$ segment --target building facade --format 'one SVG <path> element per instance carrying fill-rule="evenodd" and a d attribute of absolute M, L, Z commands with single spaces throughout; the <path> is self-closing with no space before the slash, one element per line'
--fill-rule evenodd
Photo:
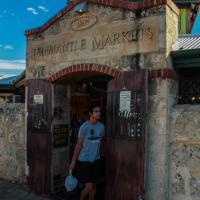
<path fill-rule="evenodd" d="M 70 2 L 67 6 L 41 27 L 26 31 L 27 45 L 26 89 L 25 120 L 27 129 L 25 163 L 25 173 L 29 188 L 36 192 L 49 194 L 59 192 L 63 185 L 63 181 L 67 173 L 71 154 L 79 125 L 86 118 L 85 114 L 89 101 L 97 102 L 102 105 L 103 120 L 107 128 L 107 155 L 105 159 L 106 172 L 104 196 L 106 200 L 114 199 L 133 200 L 141 199 L 152 200 L 158 199 L 167 200 L 196 200 L 200 199 L 199 186 L 199 138 L 198 133 L 199 127 L 198 106 L 184 105 L 179 105 L 179 73 L 174 66 L 174 59 L 171 55 L 172 47 L 178 40 L 178 28 L 179 10 L 172 0 L 145 0 L 136 2 L 92 0 L 84 1 L 78 0 Z"/>
<path fill-rule="evenodd" d="M 137 156 L 141 155 L 141 160 L 146 166 L 145 176 L 141 171 L 141 180 L 145 179 L 146 187 L 146 199 L 164 199 L 168 198 L 169 165 L 168 167 L 169 154 L 165 153 L 169 150 L 169 128 L 168 130 L 170 109 L 177 99 L 174 93 L 175 84 L 175 74 L 172 68 L 172 62 L 169 54 L 173 43 L 177 40 L 178 32 L 178 8 L 170 1 L 146 1 L 134 3 L 126 2 L 121 3 L 119 2 L 88 1 L 88 7 L 86 12 L 76 12 L 76 7 L 80 2 L 78 1 L 74 3 L 72 2 L 64 9 L 43 26 L 37 29 L 27 31 L 27 66 L 26 75 L 28 83 L 28 112 L 31 111 L 30 124 L 34 119 L 40 124 L 41 119 L 34 116 L 34 107 L 33 102 L 29 102 L 37 93 L 44 96 L 38 96 L 43 102 L 45 95 L 48 100 L 45 108 L 49 113 L 42 114 L 45 122 L 48 127 L 41 123 L 41 130 L 28 125 L 28 148 L 33 149 L 27 164 L 29 167 L 29 180 L 30 186 L 34 188 L 38 186 L 32 176 L 36 171 L 39 177 L 49 177 L 40 184 L 40 191 L 48 181 L 49 185 L 45 192 L 50 192 L 55 185 L 56 178 L 64 174 L 69 160 L 66 156 L 69 150 L 68 148 L 51 148 L 52 144 L 51 136 L 54 125 L 66 125 L 70 126 L 70 103 L 69 99 L 70 91 L 70 87 L 79 82 L 86 79 L 92 79 L 98 75 L 105 82 L 107 77 L 111 79 L 118 77 L 125 72 L 131 72 L 145 70 L 149 70 L 148 93 L 148 116 L 143 126 L 148 126 L 148 131 L 146 139 L 146 159 L 144 161 L 140 152 L 142 150 L 135 150 Z M 60 120 L 52 119 L 52 113 L 58 108 L 58 104 L 63 115 Z M 36 154 L 40 151 L 44 151 L 39 154 L 44 158 L 37 158 L 41 161 L 44 160 L 43 166 L 40 168 L 35 169 L 38 161 L 33 154 Z M 51 169 L 43 174 L 43 167 L 52 165 Z M 126 192 L 122 191 L 124 198 L 128 198 Z M 138 196 L 144 193 L 141 186 L 140 193 Z M 34 150 L 35 143 L 40 145 Z M 126 179 L 121 174 L 121 180 Z M 108 129 L 112 125 L 107 123 Z M 42 129 L 49 133 L 42 133 Z M 53 99 L 50 102 L 51 95 Z M 66 160 L 63 160 L 64 154 Z M 115 170 L 113 173 L 118 174 Z M 142 164 L 138 161 L 141 165 L 142 172 Z"/>

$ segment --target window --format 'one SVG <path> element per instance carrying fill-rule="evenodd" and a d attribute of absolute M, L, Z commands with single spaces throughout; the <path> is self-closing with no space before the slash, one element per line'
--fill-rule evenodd
<path fill-rule="evenodd" d="M 192 68 L 185 68 L 187 69 L 183 69 L 179 70 L 179 94 L 178 98 L 179 104 L 200 104 L 200 69 Z"/>
<path fill-rule="evenodd" d="M 22 95 L 18 95 L 8 94 L 1 94 L 0 97 L 0 104 L 9 103 L 23 103 L 23 100 Z"/>

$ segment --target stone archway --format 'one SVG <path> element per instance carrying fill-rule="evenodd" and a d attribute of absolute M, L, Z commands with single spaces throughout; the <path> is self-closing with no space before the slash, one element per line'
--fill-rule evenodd
<path fill-rule="evenodd" d="M 91 81 L 94 84 L 95 81 L 98 86 L 100 82 L 104 82 L 107 84 L 108 81 L 122 75 L 123 71 L 105 65 L 99 64 L 85 63 L 80 64 L 75 64 L 64 68 L 48 77 L 47 76 L 47 80 L 53 89 L 53 97 L 52 95 L 53 103 L 53 111 L 57 111 L 62 110 L 64 114 L 60 117 L 59 121 L 54 115 L 54 120 L 51 124 L 53 128 L 52 135 L 53 140 L 52 143 L 53 148 L 52 151 L 53 156 L 52 157 L 52 184 L 53 192 L 57 192 L 61 189 L 56 186 L 57 183 L 62 183 L 63 181 L 62 177 L 65 177 L 66 170 L 61 166 L 65 166 L 69 164 L 72 150 L 70 149 L 68 150 L 62 147 L 54 146 L 54 144 L 57 145 L 57 140 L 54 136 L 54 127 L 57 128 L 60 126 L 59 123 L 65 124 L 69 124 L 68 129 L 70 132 L 71 121 L 69 120 L 73 117 L 73 112 L 72 110 L 73 106 L 72 101 L 75 102 L 73 96 L 73 99 L 71 98 L 73 93 L 73 86 L 81 82 L 88 83 L 87 81 Z M 103 94 L 107 96 L 107 92 Z M 58 152 L 57 149 L 59 148 L 61 149 Z M 65 155 L 65 159 L 63 159 L 63 155 Z M 84 100 L 81 104 L 84 105 Z M 103 98 L 100 99 L 105 102 Z M 81 99 L 80 95 L 78 99 Z M 58 178 L 59 175 L 62 178 Z M 106 116 L 106 112 L 104 115 Z"/>

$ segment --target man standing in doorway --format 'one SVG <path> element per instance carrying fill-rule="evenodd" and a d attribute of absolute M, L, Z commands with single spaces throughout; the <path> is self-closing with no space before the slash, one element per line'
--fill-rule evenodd
<path fill-rule="evenodd" d="M 76 164 L 77 169 L 77 173 L 79 181 L 84 184 L 84 189 L 82 190 L 80 200 L 87 200 L 85 199 L 93 200 L 95 199 L 96 189 L 96 184 L 99 180 L 101 177 L 101 166 L 100 155 L 102 140 L 105 134 L 105 126 L 99 121 L 100 119 L 101 113 L 100 106 L 96 104 L 91 104 L 89 110 L 89 120 L 87 121 L 80 127 L 78 136 L 78 140 L 75 148 L 73 157 L 70 165 L 70 169 L 74 169 Z"/>

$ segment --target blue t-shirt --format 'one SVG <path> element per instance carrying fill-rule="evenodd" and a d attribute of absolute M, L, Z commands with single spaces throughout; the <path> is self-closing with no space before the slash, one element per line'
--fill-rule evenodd
<path fill-rule="evenodd" d="M 99 159 L 100 157 L 100 149 L 102 137 L 105 135 L 105 127 L 101 122 L 91 123 L 90 121 L 86 121 L 86 122 L 82 124 L 79 130 L 79 132 L 78 137 L 83 139 L 83 146 L 79 154 L 78 160 L 81 161 L 93 162 L 94 161 Z"/>

